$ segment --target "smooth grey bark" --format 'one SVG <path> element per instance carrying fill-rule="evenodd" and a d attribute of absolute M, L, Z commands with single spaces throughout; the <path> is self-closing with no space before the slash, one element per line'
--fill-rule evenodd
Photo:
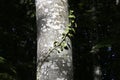
<path fill-rule="evenodd" d="M 116 0 L 116 5 L 120 4 L 119 3 L 119 0 Z"/>
<path fill-rule="evenodd" d="M 67 37 L 65 42 L 68 46 L 69 44 L 68 49 L 65 49 L 59 53 L 58 54 L 57 50 L 53 50 L 48 57 L 44 60 L 44 59 L 48 54 L 49 50 L 54 48 L 53 44 L 54 44 L 55 41 L 61 42 L 62 40 L 62 34 L 67 26 L 69 21 L 68 18 L 68 9 L 67 0 L 36 0 L 36 10 L 37 28 L 38 32 L 37 33 L 37 80 L 73 80 L 72 77 L 72 51 L 71 42 L 69 38 Z M 57 49 L 59 49 L 58 47 Z"/>

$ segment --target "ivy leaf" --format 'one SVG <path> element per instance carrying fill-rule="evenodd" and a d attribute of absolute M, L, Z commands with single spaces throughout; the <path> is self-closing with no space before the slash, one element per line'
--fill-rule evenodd
<path fill-rule="evenodd" d="M 75 22 L 75 26 L 77 29 L 77 24 Z"/>
<path fill-rule="evenodd" d="M 75 11 L 72 10 L 70 10 L 70 14 L 71 14 Z"/>
<path fill-rule="evenodd" d="M 70 24 L 69 22 L 68 27 L 71 27 L 71 23 Z"/>
<path fill-rule="evenodd" d="M 71 18 L 75 18 L 75 16 L 74 15 L 70 15 L 67 17 Z"/>
<path fill-rule="evenodd" d="M 74 37 L 72 36 L 74 35 L 69 33 L 68 36 L 70 37 Z"/>
<path fill-rule="evenodd" d="M 64 42 L 61 44 L 63 50 L 64 47 L 64 49 L 68 49 L 67 44 L 68 43 Z"/>
<path fill-rule="evenodd" d="M 59 42 L 57 41 L 54 42 L 54 47 L 58 46 Z"/>
<path fill-rule="evenodd" d="M 74 23 L 76 21 L 72 20 L 71 19 L 71 23 Z"/>
<path fill-rule="evenodd" d="M 64 41 L 62 44 L 62 47 L 66 47 L 67 45 Z"/>
<path fill-rule="evenodd" d="M 73 28 L 70 29 L 70 30 L 75 33 L 75 29 Z"/>
<path fill-rule="evenodd" d="M 68 49 L 67 45 L 66 47 L 63 48 L 67 50 L 68 50 Z"/>
<path fill-rule="evenodd" d="M 59 54 L 61 52 L 58 48 L 57 51 Z"/>
<path fill-rule="evenodd" d="M 67 33 L 62 33 L 63 36 L 67 35 L 65 34 Z"/>
<path fill-rule="evenodd" d="M 63 47 L 59 48 L 62 50 L 60 51 L 63 51 Z"/>

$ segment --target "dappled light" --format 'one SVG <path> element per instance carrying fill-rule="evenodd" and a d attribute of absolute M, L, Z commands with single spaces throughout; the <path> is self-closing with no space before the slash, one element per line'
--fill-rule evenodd
<path fill-rule="evenodd" d="M 0 0 L 0 80 L 120 80 L 120 23 L 120 0 L 35 0 Z"/>

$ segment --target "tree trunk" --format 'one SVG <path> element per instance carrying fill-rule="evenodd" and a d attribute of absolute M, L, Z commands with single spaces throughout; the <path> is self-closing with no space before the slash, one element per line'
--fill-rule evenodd
<path fill-rule="evenodd" d="M 93 71 L 94 69 L 93 74 L 94 80 L 102 80 L 102 74 L 101 67 L 99 61 L 99 54 L 97 54 L 97 51 L 96 53 L 92 53 L 93 55 Z"/>
<path fill-rule="evenodd" d="M 56 41 L 60 43 L 61 41 L 62 43 L 62 34 L 65 30 L 67 26 L 69 21 L 68 18 L 68 9 L 67 0 L 36 0 L 36 10 L 37 28 L 38 32 L 37 33 L 37 80 L 73 80 L 72 77 L 72 50 L 70 38 L 66 37 L 65 42 L 67 44 L 67 48 L 69 49 L 63 49 L 63 51 L 57 52 L 59 51 L 55 50 L 60 48 L 58 47 L 55 48 L 54 43 Z"/>

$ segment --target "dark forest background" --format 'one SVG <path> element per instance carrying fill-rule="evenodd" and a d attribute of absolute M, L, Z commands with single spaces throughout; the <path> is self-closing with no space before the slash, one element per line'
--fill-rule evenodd
<path fill-rule="evenodd" d="M 74 80 L 93 80 L 94 76 L 93 75 L 93 65 L 98 65 L 101 67 L 102 75 L 102 80 L 120 80 L 120 36 L 119 38 L 120 32 L 120 5 L 118 2 L 117 5 L 115 0 L 69 0 L 69 9 L 75 10 L 74 11 L 74 15 L 76 16 L 75 20 L 78 26 L 76 29 L 76 34 L 75 32 L 74 37 L 71 38 L 73 47 L 73 54 L 74 76 Z M 33 0 L 0 0 L 0 80 L 36 80 L 36 41 L 37 35 L 35 13 L 35 1 Z"/>

